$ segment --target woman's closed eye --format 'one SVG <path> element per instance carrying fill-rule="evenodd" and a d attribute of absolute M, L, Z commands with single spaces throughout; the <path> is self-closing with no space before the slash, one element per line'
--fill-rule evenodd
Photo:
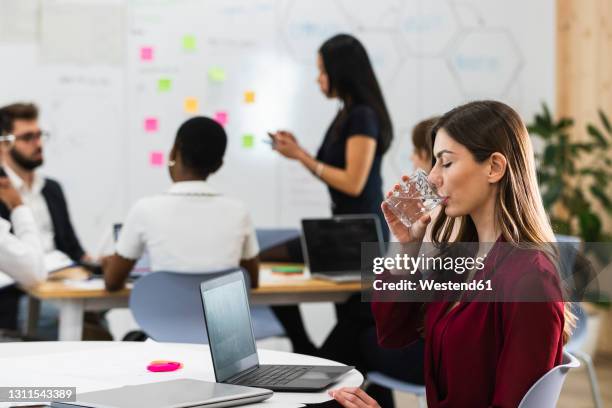
<path fill-rule="evenodd" d="M 451 166 L 452 162 L 448 162 L 446 163 L 442 163 L 442 167 L 447 168 Z"/>

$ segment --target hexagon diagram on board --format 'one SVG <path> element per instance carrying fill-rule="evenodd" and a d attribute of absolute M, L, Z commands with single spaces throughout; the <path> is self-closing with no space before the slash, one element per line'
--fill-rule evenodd
<path fill-rule="evenodd" d="M 391 0 L 383 2 L 368 0 L 336 0 L 352 24 L 357 30 L 374 29 L 396 29 L 398 12 L 401 7 L 401 0 Z"/>
<path fill-rule="evenodd" d="M 523 58 L 514 38 L 508 30 L 502 29 L 480 29 L 466 34 L 459 42 L 448 58 L 449 65 L 456 77 L 465 96 L 472 98 L 476 98 L 484 96 L 491 97 L 503 97 L 509 90 L 520 71 Z"/>
<path fill-rule="evenodd" d="M 365 31 L 355 35 L 362 42 L 367 52 L 378 80 L 381 84 L 385 84 L 392 80 L 396 74 L 401 64 L 401 59 L 391 34 L 385 32 L 375 31 Z"/>
<path fill-rule="evenodd" d="M 282 33 L 291 56 L 300 63 L 314 64 L 317 51 L 324 41 L 336 34 L 352 31 L 348 20 L 345 14 L 336 2 L 328 0 L 314 0 L 308 1 L 294 0 L 286 8 L 285 17 L 281 19 Z"/>
<path fill-rule="evenodd" d="M 450 2 L 443 0 L 426 0 L 428 1 L 405 2 L 399 16 L 399 37 L 405 48 L 405 55 L 429 57 L 441 56 L 447 48 L 460 29 L 456 14 Z"/>

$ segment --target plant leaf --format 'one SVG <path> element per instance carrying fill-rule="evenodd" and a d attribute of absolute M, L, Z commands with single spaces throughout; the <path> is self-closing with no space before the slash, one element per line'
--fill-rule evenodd
<path fill-rule="evenodd" d="M 542 198 L 544 207 L 548 210 L 550 210 L 552 206 L 561 196 L 562 191 L 564 186 L 562 181 L 559 177 L 555 178 L 548 184 L 547 189 Z"/>
<path fill-rule="evenodd" d="M 589 152 L 593 151 L 594 145 L 590 143 L 574 143 L 570 145 L 570 149 L 573 154 L 578 154 L 582 151 Z"/>
<path fill-rule="evenodd" d="M 578 214 L 578 218 L 581 234 L 580 234 L 585 242 L 596 242 L 600 236 L 601 230 L 601 221 L 598 216 L 589 211 L 585 211 Z"/>
<path fill-rule="evenodd" d="M 553 144 L 549 144 L 545 149 L 543 155 L 543 160 L 542 164 L 546 166 L 552 165 L 555 164 L 558 153 L 559 148 L 558 146 Z"/>
<path fill-rule="evenodd" d="M 608 134 L 612 135 L 612 127 L 609 120 L 604 112 L 600 109 L 599 111 L 598 109 L 598 113 L 602 123 L 603 123 L 604 127 L 608 133 Z"/>
<path fill-rule="evenodd" d="M 555 127 L 558 131 L 565 129 L 565 128 L 573 126 L 574 122 L 574 120 L 570 118 L 561 118 L 557 123 Z"/>
<path fill-rule="evenodd" d="M 588 133 L 597 141 L 600 146 L 604 147 L 608 147 L 608 143 L 603 135 L 600 130 L 595 127 L 594 125 L 590 124 L 587 127 L 587 129 Z"/>
<path fill-rule="evenodd" d="M 551 218 L 551 224 L 555 233 L 557 234 L 568 235 L 572 235 L 573 233 L 571 229 L 571 225 L 567 222 L 558 218 Z"/>
<path fill-rule="evenodd" d="M 597 185 L 592 185 L 590 188 L 591 193 L 598 199 L 608 213 L 612 214 L 612 202 L 603 189 L 599 188 L 601 187 Z"/>
<path fill-rule="evenodd" d="M 546 122 L 551 123 L 552 123 L 550 112 L 546 103 L 544 103 L 546 102 L 542 103 L 543 113 L 543 117 Z"/>

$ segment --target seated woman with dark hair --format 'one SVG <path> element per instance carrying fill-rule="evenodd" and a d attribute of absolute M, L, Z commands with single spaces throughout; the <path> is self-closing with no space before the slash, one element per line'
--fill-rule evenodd
<path fill-rule="evenodd" d="M 111 291 L 122 289 L 133 266 L 146 249 L 150 256 L 151 270 L 190 273 L 212 272 L 233 267 L 241 266 L 249 272 L 252 285 L 257 285 L 259 264 L 258 255 L 259 250 L 250 216 L 245 205 L 239 201 L 223 196 L 210 187 L 206 180 L 222 166 L 228 138 L 223 128 L 214 120 L 203 117 L 195 117 L 185 122 L 179 129 L 169 156 L 168 167 L 173 184 L 167 192 L 139 200 L 130 211 L 124 224 L 116 246 L 116 253 L 104 262 L 104 275 L 106 288 Z"/>

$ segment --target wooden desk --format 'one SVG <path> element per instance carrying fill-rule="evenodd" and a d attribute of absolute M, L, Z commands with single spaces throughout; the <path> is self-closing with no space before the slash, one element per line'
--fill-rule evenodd
<path fill-rule="evenodd" d="M 131 290 L 131 286 L 117 292 L 109 292 L 101 288 L 85 288 L 66 283 L 63 279 L 81 280 L 85 281 L 88 276 L 87 272 L 79 268 L 72 268 L 62 272 L 60 277 L 55 276 L 50 280 L 33 288 L 27 289 L 29 297 L 28 317 L 26 321 L 25 333 L 34 334 L 39 315 L 40 301 L 50 302 L 59 309 L 59 341 L 71 341 L 82 340 L 83 318 L 85 311 L 100 311 L 115 308 L 129 308 L 129 297 Z M 271 272 L 271 268 L 277 264 L 262 264 L 260 274 L 260 286 L 250 292 L 250 299 L 252 304 L 274 305 L 284 305 L 311 302 L 343 302 L 351 295 L 361 290 L 361 282 L 351 282 L 339 283 L 323 280 L 310 278 L 308 272 L 302 275 L 281 276 Z"/>

